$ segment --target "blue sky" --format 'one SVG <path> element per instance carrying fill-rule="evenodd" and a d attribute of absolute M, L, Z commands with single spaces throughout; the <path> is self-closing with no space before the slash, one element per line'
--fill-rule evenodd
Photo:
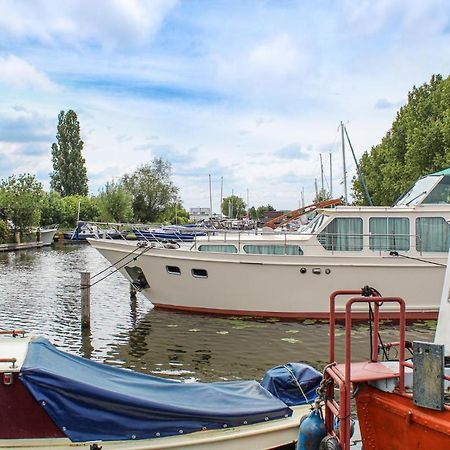
<path fill-rule="evenodd" d="M 427 82 L 433 73 L 450 74 L 450 3 L 446 0 L 365 0 L 357 1 L 231 0 L 223 1 L 189 0 L 67 0 L 61 3 L 54 0 L 1 0 L 0 11 L 0 178 L 23 172 L 35 173 L 47 188 L 51 164 L 50 146 L 54 141 L 59 110 L 75 109 L 79 118 L 91 191 L 94 195 L 107 180 L 118 177 L 159 155 L 172 162 L 174 182 L 179 186 L 184 207 L 209 206 L 208 173 L 213 179 L 213 208 L 218 209 L 221 176 L 224 180 L 224 194 L 229 195 L 232 190 L 246 200 L 248 188 L 251 205 L 270 204 L 286 210 L 297 207 L 303 186 L 307 202 L 313 198 L 314 178 L 320 179 L 320 152 L 328 164 L 328 153 L 333 153 L 333 193 L 342 194 L 342 168 L 338 129 L 339 121 L 345 121 L 357 155 L 377 144 L 386 133 L 412 86 Z"/>

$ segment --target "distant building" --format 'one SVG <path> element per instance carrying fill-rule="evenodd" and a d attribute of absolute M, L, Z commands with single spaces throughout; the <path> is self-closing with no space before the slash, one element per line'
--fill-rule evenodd
<path fill-rule="evenodd" d="M 265 211 L 263 217 L 260 218 L 259 221 L 260 224 L 263 225 L 270 220 L 271 220 L 284 214 L 289 211 L 279 210 L 281 211 Z"/>
<path fill-rule="evenodd" d="M 211 209 L 207 207 L 203 208 L 199 207 L 197 208 L 190 208 L 190 220 L 194 222 L 198 222 L 206 220 L 209 220 L 211 216 Z"/>

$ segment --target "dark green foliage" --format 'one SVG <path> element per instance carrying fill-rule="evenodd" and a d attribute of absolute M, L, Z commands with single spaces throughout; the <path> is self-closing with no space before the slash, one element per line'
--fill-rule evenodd
<path fill-rule="evenodd" d="M 366 152 L 361 156 L 360 164 L 374 205 L 391 205 L 404 192 L 410 188 L 419 177 L 446 168 L 450 166 L 450 77 L 444 80 L 441 75 L 433 75 L 430 82 L 412 90 L 408 95 L 408 103 L 400 109 L 392 126 L 380 144 L 372 148 L 370 153 Z M 356 204 L 367 204 L 362 187 L 358 179 L 353 179 L 354 198 Z"/>
<path fill-rule="evenodd" d="M 64 223 L 64 202 L 59 193 L 53 191 L 45 192 L 41 204 L 41 225 L 44 226 L 56 225 Z"/>
<path fill-rule="evenodd" d="M 6 221 L 0 219 L 0 244 L 4 244 L 8 242 L 9 234 L 9 230 Z"/>
<path fill-rule="evenodd" d="M 22 234 L 27 232 L 34 226 L 39 224 L 40 214 L 40 205 L 43 195 L 42 184 L 38 182 L 34 175 L 26 174 L 12 175 L 8 179 L 0 181 L 0 207 L 4 210 L 7 219 L 13 223 L 16 231 L 20 231 Z"/>
<path fill-rule="evenodd" d="M 75 227 L 77 219 L 78 209 L 78 205 L 80 205 L 80 220 L 85 221 L 98 221 L 100 216 L 100 210 L 95 197 L 90 197 L 84 196 L 75 195 L 71 196 L 63 197 L 63 217 L 62 224 L 67 227 Z"/>
<path fill-rule="evenodd" d="M 80 137 L 80 126 L 76 114 L 72 109 L 67 112 L 61 111 L 58 117 L 57 135 L 56 136 L 58 143 L 52 143 L 52 154 L 53 172 L 51 175 L 51 188 L 63 196 L 78 195 L 86 196 L 88 193 L 88 183 L 85 161 L 82 155 L 83 146 L 83 142 Z"/>
<path fill-rule="evenodd" d="M 131 194 L 132 198 L 133 213 L 135 220 L 141 223 L 149 223 L 159 221 L 168 208 L 177 200 L 178 189 L 173 183 L 171 179 L 171 164 L 161 158 L 154 158 L 152 162 L 143 165 L 139 167 L 130 175 L 125 175 L 122 179 L 123 186 Z"/>
<path fill-rule="evenodd" d="M 259 219 L 263 218 L 264 217 L 266 212 L 269 211 L 275 211 L 275 209 L 272 205 L 268 204 L 267 206 L 261 206 L 256 209 L 256 218 Z"/>
<path fill-rule="evenodd" d="M 100 217 L 102 221 L 113 222 L 131 222 L 133 214 L 132 201 L 133 200 L 131 195 L 123 186 L 123 185 L 112 180 L 112 181 L 106 183 L 105 187 L 100 192 L 97 198 L 99 209 L 100 207 Z"/>
<path fill-rule="evenodd" d="M 242 218 L 246 211 L 245 212 L 246 205 L 243 199 L 235 195 L 223 198 L 222 206 L 222 210 L 223 214 L 232 218 Z"/>

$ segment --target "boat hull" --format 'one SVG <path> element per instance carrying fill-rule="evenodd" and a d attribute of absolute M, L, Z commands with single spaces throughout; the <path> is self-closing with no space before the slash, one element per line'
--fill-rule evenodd
<path fill-rule="evenodd" d="M 397 393 L 383 392 L 366 384 L 362 384 L 356 398 L 357 411 L 364 449 L 369 450 L 388 449 L 392 450 L 419 449 L 448 450 L 450 446 L 450 408 L 443 411 L 436 411 L 416 406 L 410 396 L 402 395 Z"/>
<path fill-rule="evenodd" d="M 129 263 L 120 271 L 132 282 L 126 268 L 140 267 L 150 287 L 141 291 L 156 307 L 190 312 L 289 318 L 308 318 L 327 319 L 329 312 L 328 294 L 343 285 L 359 290 L 366 285 L 373 286 L 386 296 L 399 295 L 408 299 L 406 316 L 410 319 L 431 319 L 437 317 L 440 295 L 440 287 L 443 281 L 445 267 L 417 261 L 405 261 L 391 256 L 372 258 L 368 257 L 282 256 L 207 253 L 176 249 L 152 248 L 145 251 L 136 261 L 132 258 L 142 250 L 129 257 Z M 113 245 L 99 241 L 91 241 L 92 245 L 113 264 L 133 250 L 133 244 L 123 243 Z M 384 318 L 396 318 L 399 314 L 394 306 L 393 310 L 385 307 Z M 195 277 L 192 269 L 206 270 L 207 277 Z M 356 317 L 367 317 L 366 309 L 356 312 Z M 338 317 L 343 315 L 344 300 L 342 306 L 337 308 Z M 171 267 L 179 268 L 179 274 L 169 273 Z"/>

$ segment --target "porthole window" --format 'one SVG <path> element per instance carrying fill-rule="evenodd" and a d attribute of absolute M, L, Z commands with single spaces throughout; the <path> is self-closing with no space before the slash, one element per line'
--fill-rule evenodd
<path fill-rule="evenodd" d="M 207 278 L 208 276 L 207 270 L 203 269 L 192 269 L 192 275 L 197 278 Z"/>
<path fill-rule="evenodd" d="M 166 266 L 166 269 L 169 274 L 177 275 L 181 275 L 181 271 L 179 267 L 177 266 Z"/>

